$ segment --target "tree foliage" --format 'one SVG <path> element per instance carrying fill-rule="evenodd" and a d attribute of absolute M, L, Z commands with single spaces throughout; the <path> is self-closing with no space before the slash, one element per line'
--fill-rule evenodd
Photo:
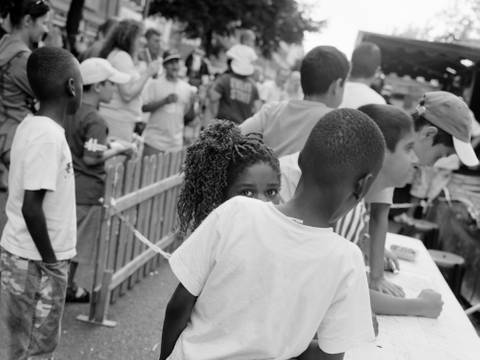
<path fill-rule="evenodd" d="M 235 28 L 242 27 L 254 30 L 257 35 L 258 44 L 266 56 L 277 48 L 281 40 L 287 43 L 302 43 L 304 31 L 316 31 L 322 25 L 305 16 L 304 12 L 299 8 L 295 0 L 243 0 L 239 1 L 231 0 L 153 0 L 150 6 L 150 14 L 160 14 L 169 19 L 173 19 L 185 23 L 185 35 L 192 38 L 199 37 L 204 41 L 204 46 L 209 47 L 212 34 L 226 35 L 231 34 Z"/>
<path fill-rule="evenodd" d="M 477 0 L 456 0 L 448 7 L 428 18 L 423 26 L 412 26 L 400 31 L 395 31 L 396 35 L 427 40 L 449 42 L 462 42 L 480 38 L 480 2 Z"/>

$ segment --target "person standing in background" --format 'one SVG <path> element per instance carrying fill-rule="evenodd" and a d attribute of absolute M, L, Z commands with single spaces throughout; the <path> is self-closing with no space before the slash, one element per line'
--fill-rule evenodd
<path fill-rule="evenodd" d="M 32 50 L 44 37 L 48 32 L 48 15 L 50 8 L 46 1 L 22 0 L 21 1 L 11 2 L 4 6 L 3 13 L 9 18 L 10 33 L 3 36 L 0 40 L 0 161 L 2 165 L 8 168 L 10 161 L 10 150 L 14 135 L 17 127 L 27 114 L 34 113 L 34 95 L 29 84 L 26 71 L 26 64 Z M 6 180 L 1 180 L 0 188 L 7 189 Z"/>
<path fill-rule="evenodd" d="M 265 81 L 259 89 L 260 93 L 260 98 L 263 103 L 269 103 L 275 101 L 282 101 L 287 99 L 287 95 L 286 91 L 285 86 L 290 74 L 289 70 L 284 68 L 280 68 L 277 72 L 274 80 L 269 80 Z"/>
<path fill-rule="evenodd" d="M 165 74 L 157 79 L 152 79 L 147 85 L 143 94 L 143 111 L 151 113 L 146 126 L 144 133 L 145 142 L 143 155 L 147 156 L 162 152 L 176 150 L 180 149 L 183 145 L 184 125 L 184 116 L 190 110 L 193 105 L 193 97 L 197 89 L 178 77 L 180 63 L 180 54 L 175 50 L 165 51 L 163 58 L 163 66 L 165 70 Z"/>
<path fill-rule="evenodd" d="M 135 123 L 141 121 L 142 111 L 142 107 L 141 94 L 148 80 L 157 74 L 159 70 L 159 63 L 157 59 L 150 62 L 145 70 L 139 71 L 135 63 L 141 46 L 143 28 L 141 23 L 133 20 L 122 20 L 112 31 L 107 38 L 100 53 L 100 57 L 106 58 L 116 69 L 131 76 L 131 80 L 126 84 L 117 84 L 111 102 L 100 107 L 100 114 L 107 122 L 109 129 L 110 136 L 119 140 L 131 142 L 134 130 Z"/>

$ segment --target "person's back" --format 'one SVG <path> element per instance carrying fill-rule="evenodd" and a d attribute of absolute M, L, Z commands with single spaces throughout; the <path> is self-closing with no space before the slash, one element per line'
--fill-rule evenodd
<path fill-rule="evenodd" d="M 358 248 L 332 232 L 331 225 L 362 198 L 380 169 L 383 159 L 385 143 L 377 126 L 366 116 L 355 110 L 338 110 L 324 116 L 314 128 L 301 154 L 302 178 L 294 199 L 285 205 L 279 206 L 250 199 L 236 197 L 226 202 L 211 213 L 170 258 L 171 269 L 180 282 L 167 308 L 163 330 L 161 359 L 210 359 L 214 358 L 243 359 L 287 359 L 299 356 L 307 349 L 329 358 L 329 354 L 340 354 L 350 348 L 373 339 L 373 332 L 367 282 L 362 256 Z M 314 348 L 310 350 L 309 343 L 317 333 L 318 341 Z M 346 138 L 351 139 L 351 148 L 342 147 Z"/>
<path fill-rule="evenodd" d="M 349 79 L 346 83 L 343 100 L 340 107 L 352 108 L 357 109 L 363 105 L 372 104 L 386 104 L 385 100 L 381 95 L 371 88 L 372 83 L 373 83 L 381 65 L 381 50 L 377 45 L 368 42 L 364 42 L 355 49 L 352 55 L 352 67 Z"/>
<path fill-rule="evenodd" d="M 255 102 L 259 97 L 258 90 L 253 80 L 245 76 L 237 75 L 234 73 L 224 73 L 216 82 L 215 87 L 215 91 L 221 95 L 219 101 L 217 118 L 222 119 L 230 120 L 238 124 L 240 124 L 246 119 L 252 115 Z"/>
<path fill-rule="evenodd" d="M 312 129 L 320 117 L 337 107 L 342 102 L 344 81 L 349 71 L 349 65 L 345 55 L 333 47 L 325 46 L 319 46 L 310 51 L 302 61 L 301 70 L 301 84 L 304 95 L 304 100 L 291 100 L 287 102 L 281 102 L 266 104 L 255 115 L 248 119 L 240 126 L 243 133 L 255 132 L 262 134 L 265 143 L 272 148 L 277 156 L 282 156 L 294 153 L 301 150 Z"/>
<path fill-rule="evenodd" d="M 341 351 L 341 341 L 335 337 L 345 331 L 353 336 L 348 340 L 354 342 L 370 336 L 367 328 L 364 334 L 356 334 L 358 323 L 353 319 L 350 329 L 332 329 L 340 324 L 341 312 L 348 306 L 348 313 L 356 311 L 360 323 L 370 321 L 368 298 L 365 278 L 361 281 L 363 265 L 362 257 L 358 247 L 337 235 L 332 230 L 305 226 L 286 216 L 276 209 L 273 204 L 243 197 L 235 197 L 217 208 L 177 252 L 173 256 L 170 263 L 174 273 L 194 295 L 199 295 L 190 322 L 179 339 L 170 359 L 210 359 L 215 358 L 258 359 L 262 358 L 287 359 L 302 353 L 307 347 L 321 323 L 326 332 L 319 330 L 319 342 L 323 350 L 332 353 Z M 330 309 L 331 304 L 343 302 L 337 309 Z M 355 291 L 356 297 L 347 296 L 350 291 Z M 201 250 L 194 244 L 203 241 Z"/>

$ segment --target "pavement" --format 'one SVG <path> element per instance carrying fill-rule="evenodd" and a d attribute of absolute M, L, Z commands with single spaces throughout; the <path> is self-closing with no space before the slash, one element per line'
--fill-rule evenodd
<path fill-rule="evenodd" d="M 110 306 L 107 319 L 117 321 L 116 327 L 112 328 L 80 322 L 75 318 L 79 315 L 88 315 L 89 304 L 67 304 L 65 310 L 62 322 L 62 331 L 60 343 L 55 354 L 55 360 L 97 360 L 104 359 L 127 360 L 143 360 L 158 359 L 160 350 L 161 333 L 166 305 L 177 284 L 177 281 L 169 268 L 168 263 L 164 261 L 157 270 L 138 283 L 123 296 L 118 298 L 115 304 Z M 5 334 L 4 323 L 0 321 L 0 359 L 7 359 L 5 344 Z M 2 229 L 5 222 L 4 210 L 6 197 L 5 193 L 0 193 L 0 229 Z M 83 285 L 90 279 L 80 278 L 79 282 Z M 83 274 L 89 274 L 88 270 Z"/>

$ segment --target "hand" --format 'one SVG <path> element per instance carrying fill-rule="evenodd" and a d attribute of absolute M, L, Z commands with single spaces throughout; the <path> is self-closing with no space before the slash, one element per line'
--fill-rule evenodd
<path fill-rule="evenodd" d="M 395 270 L 400 270 L 400 266 L 399 264 L 398 257 L 392 252 L 386 248 L 385 247 L 384 258 L 384 269 L 395 273 Z"/>
<path fill-rule="evenodd" d="M 168 95 L 165 99 L 165 103 L 167 104 L 174 103 L 178 101 L 178 95 L 174 93 L 172 93 Z"/>
<path fill-rule="evenodd" d="M 420 303 L 420 308 L 419 315 L 430 318 L 437 318 L 440 314 L 442 310 L 444 302 L 443 301 L 440 294 L 430 289 L 426 289 L 421 291 L 417 298 Z"/>
<path fill-rule="evenodd" d="M 149 63 L 146 71 L 149 76 L 152 77 L 158 74 L 160 67 L 160 61 L 158 60 L 153 60 L 153 61 Z"/>
<path fill-rule="evenodd" d="M 398 297 L 405 297 L 405 293 L 401 287 L 388 281 L 382 276 L 381 278 L 375 279 L 370 279 L 370 287 L 371 289 L 379 291 L 379 292 L 387 294 Z"/>
<path fill-rule="evenodd" d="M 137 148 L 136 144 L 132 143 L 126 145 L 124 149 L 123 149 L 121 153 L 126 156 L 129 157 L 133 156 L 137 152 Z"/>

